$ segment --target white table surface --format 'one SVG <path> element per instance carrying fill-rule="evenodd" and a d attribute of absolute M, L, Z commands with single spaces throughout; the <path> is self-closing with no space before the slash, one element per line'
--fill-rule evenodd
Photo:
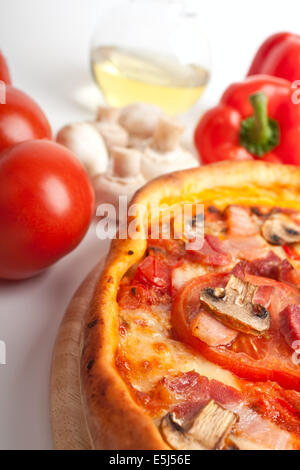
<path fill-rule="evenodd" d="M 108 243 L 97 241 L 94 224 L 81 245 L 71 254 L 39 277 L 23 282 L 9 283 L 0 281 L 0 340 L 5 341 L 7 350 L 7 364 L 0 367 L 0 449 L 52 449 L 52 443 L 49 419 L 48 402 L 49 376 L 52 350 L 59 324 L 70 299 L 77 287 L 96 262 L 108 250 Z M 0 47 L 8 57 L 14 84 L 30 94 L 40 103 L 50 120 L 54 131 L 67 122 L 90 118 L 93 114 L 83 105 L 87 91 L 91 92 L 92 81 L 90 76 L 88 55 L 90 39 L 98 18 L 107 7 L 117 1 L 111 0 L 0 0 Z M 221 93 L 230 82 L 242 79 L 257 47 L 268 34 L 283 30 L 300 31 L 299 21 L 300 5 L 298 0 L 273 1 L 267 0 L 254 0 L 247 2 L 236 0 L 197 0 L 197 5 L 201 12 L 201 27 L 210 39 L 213 56 L 213 78 L 204 98 L 194 113 L 216 102 Z"/>

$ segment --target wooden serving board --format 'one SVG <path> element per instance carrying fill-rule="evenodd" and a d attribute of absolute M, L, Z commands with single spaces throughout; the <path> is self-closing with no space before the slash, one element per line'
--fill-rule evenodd
<path fill-rule="evenodd" d="M 92 443 L 87 428 L 81 402 L 80 383 L 79 375 L 80 371 L 81 337 L 83 320 L 93 293 L 95 285 L 103 267 L 103 261 L 101 261 L 89 275 L 81 285 L 73 297 L 66 312 L 59 330 L 55 345 L 53 354 L 50 387 L 50 411 L 54 448 L 58 450 L 88 450 L 92 448 Z"/>

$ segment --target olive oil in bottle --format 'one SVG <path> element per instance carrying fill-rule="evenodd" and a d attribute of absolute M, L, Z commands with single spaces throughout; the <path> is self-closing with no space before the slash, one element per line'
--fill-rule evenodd
<path fill-rule="evenodd" d="M 209 72 L 200 66 L 195 64 L 183 65 L 178 60 L 139 51 L 106 46 L 93 49 L 91 57 L 93 74 L 96 81 L 108 102 L 112 106 L 123 106 L 135 102 L 145 102 L 158 105 L 168 114 L 173 115 L 180 113 L 188 109 L 199 99 L 206 87 L 209 80 Z"/>

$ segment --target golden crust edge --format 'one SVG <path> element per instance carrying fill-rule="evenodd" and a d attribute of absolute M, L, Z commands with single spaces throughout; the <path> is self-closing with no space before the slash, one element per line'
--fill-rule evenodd
<path fill-rule="evenodd" d="M 169 449 L 150 417 L 145 414 L 144 410 L 135 403 L 125 383 L 118 373 L 114 364 L 115 353 L 118 343 L 117 313 L 118 309 L 116 299 L 119 282 L 130 267 L 142 257 L 147 243 L 143 240 L 129 240 L 114 240 L 107 258 L 105 268 L 95 288 L 93 299 L 86 318 L 83 337 L 83 349 L 81 359 L 81 387 L 84 407 L 88 425 L 95 449 L 149 450 L 165 450 Z M 238 187 L 253 184 L 262 188 L 274 188 L 274 186 L 292 189 L 298 194 L 300 187 L 300 170 L 295 167 L 255 161 L 245 162 L 224 162 L 166 175 L 152 181 L 137 192 L 132 202 L 136 204 L 157 204 L 169 198 L 182 198 L 186 195 L 199 193 L 204 190 L 220 187 Z M 96 320 L 97 324 L 91 328 L 87 327 Z M 128 255 L 129 250 L 134 251 L 134 255 Z"/>

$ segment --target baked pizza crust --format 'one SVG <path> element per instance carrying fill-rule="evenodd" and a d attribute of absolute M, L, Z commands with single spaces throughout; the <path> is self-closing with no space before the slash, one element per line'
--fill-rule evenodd
<path fill-rule="evenodd" d="M 142 239 L 113 240 L 104 270 L 96 286 L 93 298 L 84 323 L 83 342 L 81 361 L 81 390 L 84 410 L 94 449 L 123 450 L 164 450 L 169 449 L 152 420 L 146 415 L 145 411 L 134 402 L 126 385 L 120 376 L 115 365 L 115 355 L 118 345 L 118 305 L 116 299 L 120 281 L 130 267 L 141 259 L 145 252 L 147 243 Z M 150 211 L 150 206 L 193 200 L 197 200 L 197 196 L 203 192 L 217 188 L 224 190 L 228 188 L 253 188 L 253 205 L 261 202 L 260 196 L 266 189 L 278 195 L 278 205 L 300 204 L 300 171 L 295 167 L 255 161 L 246 162 L 223 162 L 163 176 L 149 183 L 136 193 L 132 204 L 145 204 Z M 137 211 L 137 218 L 142 215 Z M 139 230 L 143 230 L 142 223 Z"/>

